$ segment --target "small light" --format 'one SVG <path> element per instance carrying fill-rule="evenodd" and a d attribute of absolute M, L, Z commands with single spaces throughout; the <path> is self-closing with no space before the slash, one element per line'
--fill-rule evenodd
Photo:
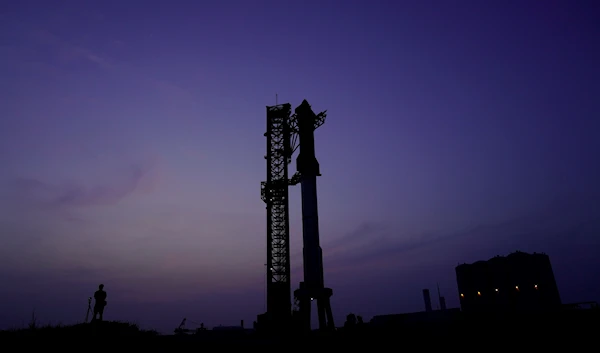
<path fill-rule="evenodd" d="M 460 295 L 461 298 L 464 298 L 464 294 L 462 292 Z"/>
<path fill-rule="evenodd" d="M 477 293 L 478 296 L 481 296 L 481 292 L 479 290 Z"/>
<path fill-rule="evenodd" d="M 518 292 L 519 288 L 518 285 L 517 287 L 516 285 L 515 288 Z"/>
<path fill-rule="evenodd" d="M 538 285 L 537 284 L 533 286 L 535 287 L 533 288 L 538 289 Z"/>
<path fill-rule="evenodd" d="M 315 299 L 311 297 L 310 300 L 313 301 Z"/>
<path fill-rule="evenodd" d="M 498 292 L 500 290 L 497 288 L 496 287 L 495 292 Z"/>

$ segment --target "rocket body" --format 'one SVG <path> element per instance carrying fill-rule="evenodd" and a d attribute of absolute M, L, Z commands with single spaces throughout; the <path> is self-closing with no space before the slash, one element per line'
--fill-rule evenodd
<path fill-rule="evenodd" d="M 324 283 L 322 251 L 320 243 L 316 177 L 320 175 L 319 164 L 315 156 L 314 133 L 317 117 L 305 100 L 296 110 L 300 147 L 300 152 L 297 158 L 297 170 L 300 174 L 302 209 L 304 284 L 303 293 L 305 300 L 310 300 L 304 305 L 309 306 L 312 299 L 317 301 L 319 329 L 333 328 L 333 322 L 330 304 L 331 289 L 325 288 Z M 305 320 L 309 322 L 310 309 L 304 314 L 308 316 Z"/>
<path fill-rule="evenodd" d="M 301 188 L 303 239 L 304 281 L 307 290 L 310 292 L 324 288 L 322 256 L 322 251 L 320 244 L 316 177 L 320 175 L 319 164 L 315 155 L 314 137 L 315 123 L 316 116 L 305 102 L 296 109 L 298 117 L 300 152 L 297 158 L 297 169 L 301 175 Z"/>

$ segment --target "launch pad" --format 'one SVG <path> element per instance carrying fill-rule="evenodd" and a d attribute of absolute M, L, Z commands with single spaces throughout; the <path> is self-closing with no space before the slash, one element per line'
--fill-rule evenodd
<path fill-rule="evenodd" d="M 317 300 L 319 330 L 335 329 L 330 303 L 332 290 L 324 287 L 323 264 L 319 236 L 316 177 L 320 175 L 320 168 L 315 154 L 314 131 L 325 122 L 326 111 L 316 114 L 305 99 L 295 110 L 292 115 L 290 103 L 267 107 L 267 156 L 267 180 L 261 183 L 261 198 L 266 203 L 267 213 L 267 312 L 258 318 L 259 327 L 268 331 L 287 331 L 293 327 L 310 332 L 311 301 Z M 301 184 L 304 281 L 294 293 L 295 300 L 298 304 L 298 310 L 292 313 L 291 298 L 289 233 L 289 210 L 288 191 L 289 185 Z M 288 166 L 294 153 L 299 148 L 300 152 L 296 160 L 297 172 L 289 179 Z"/>

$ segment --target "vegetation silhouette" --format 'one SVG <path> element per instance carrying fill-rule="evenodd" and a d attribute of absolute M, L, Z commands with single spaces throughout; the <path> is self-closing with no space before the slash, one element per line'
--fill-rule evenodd
<path fill-rule="evenodd" d="M 32 321 L 27 328 L 0 331 L 0 340 L 11 338 L 24 338 L 28 337 L 41 338 L 71 338 L 76 339 L 82 337 L 149 337 L 156 337 L 160 334 L 154 330 L 142 330 L 135 324 L 126 322 L 110 321 L 98 321 L 91 323 L 84 323 L 72 325 L 49 325 L 39 326 L 36 322 Z"/>

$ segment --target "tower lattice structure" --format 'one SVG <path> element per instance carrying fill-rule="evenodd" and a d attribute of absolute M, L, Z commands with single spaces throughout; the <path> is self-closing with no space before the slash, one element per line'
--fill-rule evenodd
<path fill-rule="evenodd" d="M 261 198 L 266 203 L 267 215 L 267 261 L 266 265 L 267 279 L 267 315 L 272 326 L 284 327 L 291 317 L 290 249 L 289 242 L 290 236 L 288 191 L 291 180 L 288 179 L 288 165 L 291 161 L 291 157 L 297 146 L 297 138 L 295 121 L 291 114 L 291 105 L 287 103 L 274 106 L 267 106 L 267 131 L 265 135 L 267 139 L 267 180 L 261 183 Z"/>

